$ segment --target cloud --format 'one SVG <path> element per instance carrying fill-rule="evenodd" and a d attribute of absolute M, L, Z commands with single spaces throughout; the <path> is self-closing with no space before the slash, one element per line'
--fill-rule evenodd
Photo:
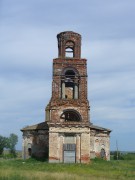
<path fill-rule="evenodd" d="M 116 139 L 120 139 L 121 143 L 121 148 L 126 149 L 124 141 L 129 142 L 129 150 L 134 148 L 130 139 L 130 133 L 134 134 L 135 98 L 135 87 L 134 83 L 135 75 L 134 71 L 135 63 L 135 54 L 134 50 L 135 44 L 135 36 L 134 10 L 135 4 L 134 0 L 106 1 L 107 0 L 99 1 L 78 0 L 72 1 L 73 0 L 66 1 L 60 0 L 56 1 L 50 0 L 28 1 L 24 0 L 20 1 L 15 0 L 11 1 L 8 0 L 0 2 L 0 37 L 1 41 L 0 46 L 1 51 L 0 56 L 0 98 L 1 102 L 0 106 L 1 120 L 0 119 L 1 134 L 8 136 L 12 132 L 19 135 L 19 142 L 17 147 L 21 150 L 21 134 L 20 129 L 25 126 L 35 124 L 44 121 L 45 116 L 44 109 L 51 97 L 52 67 L 52 59 L 57 57 L 58 52 L 56 34 L 62 31 L 71 30 L 82 34 L 82 57 L 87 58 L 88 68 L 88 92 L 91 108 L 91 119 L 92 123 L 108 128 L 112 129 L 111 140 L 111 148 L 114 149 Z"/>
<path fill-rule="evenodd" d="M 135 60 L 135 54 L 134 50 L 135 40 L 130 38 L 128 39 L 126 38 L 122 40 L 118 39 L 112 40 L 104 40 L 88 42 L 85 43 L 85 47 L 83 49 L 83 54 L 87 56 L 88 70 L 88 91 L 91 108 L 91 122 L 97 125 L 108 128 L 112 129 L 111 138 L 111 149 L 115 149 L 116 145 L 116 139 L 119 139 L 121 143 L 120 147 L 124 150 L 130 149 L 133 150 L 131 139 L 127 140 L 130 133 L 134 134 L 134 130 L 135 122 L 134 124 L 135 108 L 135 85 L 134 81 L 135 77 L 134 69 L 135 65 L 134 58 Z M 125 141 L 129 142 L 129 147 L 127 148 L 124 143 L 123 136 Z"/>

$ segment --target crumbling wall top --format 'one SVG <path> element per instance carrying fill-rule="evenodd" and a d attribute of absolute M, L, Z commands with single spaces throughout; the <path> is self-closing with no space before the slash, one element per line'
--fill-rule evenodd
<path fill-rule="evenodd" d="M 75 32 L 71 31 L 66 31 L 62 32 L 57 35 L 58 43 L 58 57 L 61 58 L 79 58 L 80 60 L 81 56 L 81 35 Z"/>

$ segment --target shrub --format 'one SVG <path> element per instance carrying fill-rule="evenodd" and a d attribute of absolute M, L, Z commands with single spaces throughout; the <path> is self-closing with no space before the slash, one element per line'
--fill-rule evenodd
<path fill-rule="evenodd" d="M 135 160 L 135 153 L 128 153 L 123 155 L 125 161 L 126 160 Z"/>

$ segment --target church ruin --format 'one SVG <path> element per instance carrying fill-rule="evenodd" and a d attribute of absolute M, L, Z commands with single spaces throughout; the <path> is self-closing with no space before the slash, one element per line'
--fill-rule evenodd
<path fill-rule="evenodd" d="M 89 163 L 91 158 L 100 157 L 109 160 L 110 158 L 110 134 L 111 130 L 97 126 L 92 124 L 90 118 L 90 107 L 88 99 L 87 88 L 87 60 L 81 57 L 81 35 L 77 33 L 70 31 L 60 32 L 57 36 L 58 42 L 58 58 L 53 59 L 53 68 L 52 91 L 52 96 L 45 110 L 46 112 L 46 117 L 45 121 L 35 125 L 24 127 L 26 128 L 20 129 L 23 133 L 23 158 L 26 159 L 32 156 L 39 158 L 47 158 L 49 162 L 64 163 Z"/>

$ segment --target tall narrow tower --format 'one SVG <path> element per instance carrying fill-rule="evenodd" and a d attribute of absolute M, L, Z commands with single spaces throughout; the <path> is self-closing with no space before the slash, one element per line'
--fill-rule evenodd
<path fill-rule="evenodd" d="M 81 58 L 81 35 L 77 33 L 71 31 L 62 32 L 57 35 L 58 43 L 58 58 L 53 60 L 53 73 L 52 92 L 52 96 L 50 101 L 46 108 L 46 120 L 49 126 L 49 162 L 80 162 L 84 163 L 89 162 L 90 156 L 90 123 L 89 106 L 89 102 L 87 98 L 87 60 Z"/>

